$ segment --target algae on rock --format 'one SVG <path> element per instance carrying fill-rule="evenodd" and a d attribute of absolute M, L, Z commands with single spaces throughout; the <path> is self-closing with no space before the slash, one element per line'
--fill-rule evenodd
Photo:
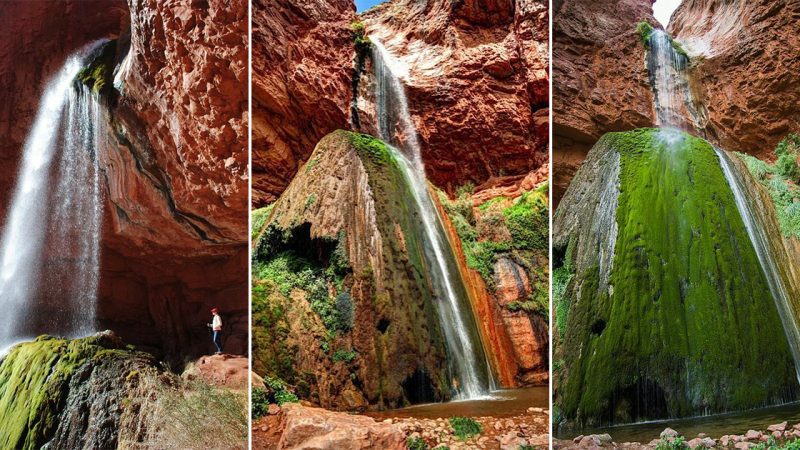
<path fill-rule="evenodd" d="M 570 261 L 561 261 L 560 266 L 574 269 L 563 294 L 569 308 L 567 326 L 554 353 L 564 363 L 555 378 L 555 401 L 567 425 L 593 426 L 725 412 L 781 403 L 798 398 L 798 384 L 791 353 L 763 272 L 713 148 L 705 141 L 674 130 L 643 129 L 605 135 L 595 146 L 567 192 L 554 218 L 554 248 L 562 250 L 574 246 Z M 614 202 L 598 201 L 609 184 Z M 605 262 L 599 249 L 610 250 L 612 259 Z M 618 181 L 607 175 L 616 172 L 618 163 Z M 614 233 L 600 232 L 614 226 Z"/>

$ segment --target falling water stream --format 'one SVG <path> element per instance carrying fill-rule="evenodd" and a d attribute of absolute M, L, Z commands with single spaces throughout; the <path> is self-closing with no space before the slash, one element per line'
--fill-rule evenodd
<path fill-rule="evenodd" d="M 453 387 L 457 393 L 455 398 L 461 400 L 478 398 L 486 395 L 495 388 L 494 382 L 485 351 L 479 335 L 470 303 L 442 222 L 428 188 L 416 130 L 409 112 L 404 86 L 396 74 L 399 63 L 383 46 L 378 39 L 371 37 L 373 45 L 373 64 L 376 81 L 375 96 L 380 138 L 394 146 L 395 156 L 410 185 L 416 205 L 421 217 L 425 255 L 431 274 L 439 319 L 446 343 L 450 368 L 456 379 Z"/>
<path fill-rule="evenodd" d="M 102 206 L 96 151 L 99 147 L 97 128 L 101 122 L 103 112 L 92 93 L 75 79 L 84 61 L 84 57 L 102 43 L 96 43 L 70 58 L 45 88 L 38 111 L 24 146 L 15 190 L 8 209 L 0 243 L 0 306 L 5 318 L 5 324 L 0 330 L 0 349 L 22 339 L 44 332 L 74 337 L 95 332 L 95 310 L 99 269 L 99 242 L 101 230 Z M 45 310 L 38 305 L 44 295 L 49 297 L 51 305 Z"/>

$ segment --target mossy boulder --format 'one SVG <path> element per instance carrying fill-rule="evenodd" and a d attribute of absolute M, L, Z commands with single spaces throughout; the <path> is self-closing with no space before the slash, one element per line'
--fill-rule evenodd
<path fill-rule="evenodd" d="M 38 449 L 47 444 L 51 449 L 72 448 L 116 448 L 120 419 L 127 390 L 136 380 L 127 376 L 133 371 L 154 365 L 153 360 L 147 355 L 129 350 L 112 333 L 101 333 L 87 338 L 70 340 L 42 335 L 32 342 L 21 343 L 11 349 L 0 365 L 0 439 L 0 448 Z"/>
<path fill-rule="evenodd" d="M 409 185 L 391 148 L 372 136 L 339 130 L 325 136 L 279 200 L 272 206 L 257 235 L 253 263 L 253 366 L 260 375 L 283 379 L 299 397 L 326 407 L 349 410 L 362 409 L 368 404 L 392 407 L 423 401 L 446 400 L 451 395 L 446 356 L 422 249 L 422 226 Z"/>
<path fill-rule="evenodd" d="M 628 132 L 607 134 L 594 146 L 563 199 L 554 218 L 554 272 L 562 271 L 556 307 L 559 331 L 555 356 L 560 365 L 555 374 L 555 402 L 566 425 L 593 426 L 725 412 L 781 403 L 798 398 L 798 381 L 792 356 L 770 289 L 712 145 L 682 132 L 641 129 Z"/>

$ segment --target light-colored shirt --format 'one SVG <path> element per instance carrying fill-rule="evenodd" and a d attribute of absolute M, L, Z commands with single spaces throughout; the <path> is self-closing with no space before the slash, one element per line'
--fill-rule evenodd
<path fill-rule="evenodd" d="M 212 321 L 212 329 L 215 331 L 221 331 L 222 327 L 222 321 L 220 316 L 215 314 Z"/>

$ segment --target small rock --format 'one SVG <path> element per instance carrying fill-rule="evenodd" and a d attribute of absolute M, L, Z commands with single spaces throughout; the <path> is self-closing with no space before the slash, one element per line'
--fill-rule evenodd
<path fill-rule="evenodd" d="M 678 435 L 677 431 L 674 430 L 668 427 L 661 432 L 660 437 L 662 439 L 673 439 L 677 437 Z"/>
<path fill-rule="evenodd" d="M 580 435 L 576 437 L 573 440 L 574 443 L 579 443 L 584 437 L 584 435 Z"/>
<path fill-rule="evenodd" d="M 259 429 L 263 432 L 266 432 L 270 429 L 266 426 L 263 426 Z"/>
<path fill-rule="evenodd" d="M 762 437 L 762 433 L 754 430 L 748 430 L 744 437 L 747 441 L 754 440 L 758 440 Z"/>
<path fill-rule="evenodd" d="M 700 433 L 696 436 L 699 438 L 704 439 L 702 438 L 706 438 L 709 436 L 705 433 Z"/>
<path fill-rule="evenodd" d="M 746 450 L 750 448 L 751 444 L 747 442 L 738 442 L 733 446 L 737 449 L 742 450 Z"/>
<path fill-rule="evenodd" d="M 602 435 L 597 435 L 597 438 L 600 440 L 601 444 L 601 445 L 606 444 L 608 444 L 612 442 L 612 437 L 608 434 L 600 434 Z"/>
<path fill-rule="evenodd" d="M 659 444 L 661 442 L 660 439 L 654 439 L 647 445 L 651 446 L 655 446 Z"/>
<path fill-rule="evenodd" d="M 281 410 L 280 406 L 276 404 L 270 404 L 268 407 L 267 413 L 270 415 L 277 415 Z"/>
<path fill-rule="evenodd" d="M 768 431 L 773 432 L 777 431 L 781 432 L 785 431 L 788 424 L 785 420 L 784 422 L 777 424 L 770 425 L 767 429 Z"/>
<path fill-rule="evenodd" d="M 777 430 L 771 433 L 774 438 L 777 439 L 781 439 L 783 434 L 781 431 L 777 431 Z"/>
<path fill-rule="evenodd" d="M 390 418 L 388 418 L 382 421 L 384 422 L 382 423 L 391 424 L 393 423 L 393 420 Z"/>

